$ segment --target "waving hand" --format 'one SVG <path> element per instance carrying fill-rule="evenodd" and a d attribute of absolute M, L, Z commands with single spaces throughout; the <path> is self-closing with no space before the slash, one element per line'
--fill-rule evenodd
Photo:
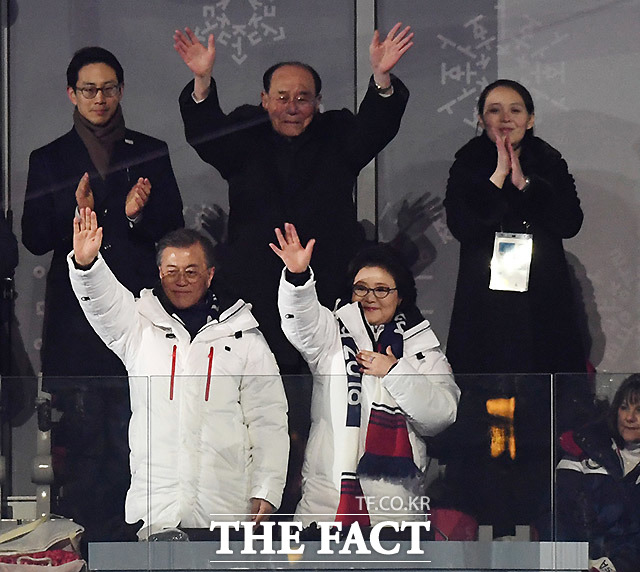
<path fill-rule="evenodd" d="M 74 256 L 76 263 L 80 266 L 89 266 L 97 257 L 102 242 L 103 228 L 98 226 L 97 217 L 95 213 L 89 208 L 82 208 L 80 211 L 80 218 L 74 218 L 73 226 L 74 230 L 73 237 L 73 244 Z"/>
<path fill-rule="evenodd" d="M 195 94 L 198 99 L 204 99 L 208 94 L 211 76 L 215 60 L 216 51 L 214 38 L 213 34 L 209 34 L 206 48 L 200 41 L 191 29 L 187 27 L 184 33 L 179 30 L 175 31 L 173 36 L 174 44 L 174 48 L 194 75 L 195 81 Z"/>
<path fill-rule="evenodd" d="M 399 21 L 389 32 L 383 41 L 380 41 L 380 35 L 378 30 L 375 31 L 369 48 L 371 64 L 375 82 L 382 87 L 387 87 L 390 83 L 389 73 L 400 59 L 413 45 L 412 39 L 414 35 L 410 30 L 410 26 L 405 27 L 402 31 L 398 32 L 402 24 Z"/>
<path fill-rule="evenodd" d="M 302 246 L 294 225 L 290 223 L 285 223 L 285 234 L 283 235 L 280 229 L 276 227 L 275 232 L 280 248 L 272 243 L 268 246 L 281 258 L 290 272 L 299 273 L 305 272 L 309 265 L 315 243 L 315 239 L 310 239 L 305 247 Z"/>

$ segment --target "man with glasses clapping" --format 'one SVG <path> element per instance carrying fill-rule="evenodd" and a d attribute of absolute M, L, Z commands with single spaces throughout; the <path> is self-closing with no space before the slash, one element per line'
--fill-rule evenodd
<path fill-rule="evenodd" d="M 121 105 L 124 87 L 123 67 L 112 53 L 100 47 L 85 47 L 75 53 L 67 69 L 67 94 L 74 107 L 72 129 L 61 137 L 31 153 L 22 223 L 22 242 L 34 255 L 54 252 L 47 278 L 43 340 L 41 356 L 45 390 L 53 393 L 64 415 L 53 438 L 65 451 L 63 471 L 56 474 L 57 494 L 54 498 L 52 510 L 85 525 L 87 540 L 123 540 L 132 535 L 124 523 L 124 497 L 129 485 L 127 430 L 129 415 L 129 401 L 125 367 L 97 336 L 85 318 L 71 288 L 65 256 L 73 248 L 69 222 L 80 208 L 91 208 L 105 232 L 101 252 L 120 282 L 135 294 L 156 282 L 155 242 L 169 231 L 183 226 L 182 202 L 169 157 L 167 145 L 162 141 L 126 128 Z M 72 382 L 79 391 L 69 391 Z M 107 377 L 120 382 L 105 382 Z"/>

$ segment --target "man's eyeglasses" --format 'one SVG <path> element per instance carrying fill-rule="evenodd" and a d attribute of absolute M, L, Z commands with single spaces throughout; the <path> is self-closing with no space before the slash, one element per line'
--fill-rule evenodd
<path fill-rule="evenodd" d="M 363 298 L 369 294 L 369 292 L 372 292 L 376 298 L 381 299 L 385 298 L 393 291 L 397 291 L 397 288 L 392 288 L 384 286 L 378 286 L 374 288 L 370 288 L 360 284 L 354 284 L 352 287 L 352 291 L 354 295 L 358 297 Z"/>
<path fill-rule="evenodd" d="M 287 96 L 282 95 L 272 98 L 278 106 L 282 107 L 286 107 L 289 103 L 293 103 L 297 107 L 301 109 L 307 109 L 313 105 L 316 98 L 305 96 L 300 96 L 292 98 Z"/>
<path fill-rule="evenodd" d="M 199 279 L 202 274 L 200 270 L 193 268 L 181 269 L 171 268 L 167 270 L 162 272 L 162 278 L 163 278 L 172 282 L 176 282 L 183 276 L 186 281 L 190 283 L 194 283 Z"/>
<path fill-rule="evenodd" d="M 76 87 L 76 91 L 80 91 L 85 99 L 94 99 L 99 91 L 101 91 L 105 98 L 109 98 L 114 97 L 118 94 L 120 88 L 120 84 L 110 84 L 102 87 L 90 86 Z"/>

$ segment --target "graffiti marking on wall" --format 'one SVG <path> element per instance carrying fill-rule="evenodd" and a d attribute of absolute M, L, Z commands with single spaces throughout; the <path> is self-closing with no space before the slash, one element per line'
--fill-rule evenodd
<path fill-rule="evenodd" d="M 250 49 L 264 41 L 276 42 L 284 40 L 286 36 L 284 28 L 277 24 L 275 0 L 221 0 L 214 4 L 203 5 L 202 11 L 204 22 L 201 26 L 196 26 L 194 32 L 201 42 L 206 43 L 209 34 L 213 33 L 216 39 L 216 44 L 231 52 L 231 58 L 240 66 L 247 59 Z"/>
<path fill-rule="evenodd" d="M 509 15 L 509 25 L 514 31 L 505 38 L 498 47 L 498 56 L 511 59 L 519 72 L 519 77 L 511 78 L 521 82 L 531 91 L 534 101 L 544 101 L 556 108 L 562 110 L 568 110 L 564 97 L 560 95 L 564 91 L 561 86 L 566 83 L 566 62 L 558 58 L 558 46 L 569 39 L 570 35 L 553 29 L 553 23 L 542 22 L 526 14 L 518 13 L 513 16 Z"/>
<path fill-rule="evenodd" d="M 488 28 L 485 24 L 485 15 L 480 14 L 474 17 L 461 25 L 460 36 L 457 40 L 443 34 L 437 34 L 441 49 L 445 53 L 440 65 L 440 79 L 442 87 L 454 82 L 459 88 L 458 93 L 451 99 L 441 104 L 437 109 L 438 113 L 445 113 L 458 117 L 463 114 L 462 122 L 475 128 L 476 122 L 475 104 L 481 91 L 489 82 L 485 75 L 485 70 L 495 56 L 496 51 L 497 39 L 495 35 L 491 35 Z"/>

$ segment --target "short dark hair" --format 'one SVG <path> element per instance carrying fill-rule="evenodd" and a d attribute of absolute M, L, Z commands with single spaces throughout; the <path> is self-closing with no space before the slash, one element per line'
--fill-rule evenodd
<path fill-rule="evenodd" d="M 480 116 L 482 116 L 487 96 L 494 89 L 498 87 L 507 87 L 514 90 L 522 97 L 526 110 L 531 116 L 535 111 L 533 100 L 530 92 L 523 85 L 516 81 L 507 79 L 498 79 L 484 88 L 479 97 L 477 109 Z"/>
<path fill-rule="evenodd" d="M 75 89 L 78 81 L 79 72 L 84 66 L 95 63 L 102 63 L 109 66 L 115 71 L 118 83 L 123 85 L 124 81 L 124 72 L 122 67 L 115 55 L 109 51 L 99 46 L 88 46 L 80 49 L 75 52 L 68 66 L 66 74 L 68 87 Z"/>
<path fill-rule="evenodd" d="M 636 373 L 631 375 L 624 380 L 616 392 L 609 409 L 608 420 L 609 429 L 612 436 L 619 446 L 624 447 L 624 442 L 618 431 L 618 412 L 621 405 L 626 402 L 630 404 L 635 404 L 640 402 L 640 374 Z"/>
<path fill-rule="evenodd" d="M 414 277 L 409 267 L 405 262 L 401 253 L 386 243 L 382 243 L 366 247 L 357 253 L 351 261 L 348 268 L 348 285 L 350 289 L 356 276 L 361 269 L 367 267 L 380 267 L 387 271 L 394 279 L 399 296 L 403 299 L 398 308 L 401 312 L 416 305 L 417 293 Z"/>
<path fill-rule="evenodd" d="M 309 72 L 313 78 L 316 96 L 320 94 L 322 86 L 322 82 L 320 77 L 316 70 L 311 66 L 302 62 L 296 61 L 283 61 L 275 64 L 266 70 L 263 76 L 263 87 L 265 92 L 269 93 L 272 77 L 275 71 L 282 67 L 291 66 L 302 68 Z"/>
<path fill-rule="evenodd" d="M 156 262 L 158 267 L 160 267 L 162 258 L 163 251 L 167 248 L 171 247 L 176 248 L 187 248 L 195 244 L 200 244 L 204 252 L 207 268 L 214 268 L 216 263 L 214 246 L 210 240 L 200 232 L 192 229 L 181 228 L 170 232 L 160 239 L 156 245 Z"/>

